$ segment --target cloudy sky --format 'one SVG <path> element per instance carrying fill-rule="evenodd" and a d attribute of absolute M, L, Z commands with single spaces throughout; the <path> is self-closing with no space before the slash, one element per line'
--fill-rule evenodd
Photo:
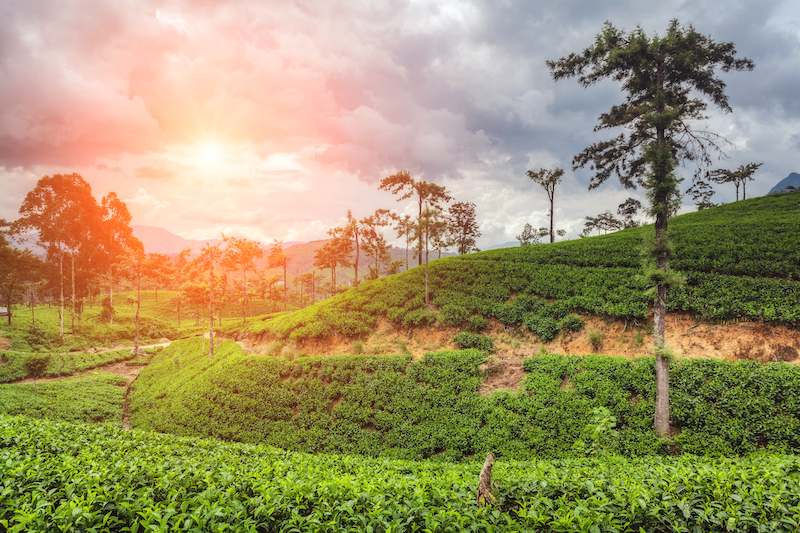
<path fill-rule="evenodd" d="M 729 169 L 748 162 L 764 163 L 746 192 L 759 196 L 800 166 L 800 3 L 793 0 L 661 1 L 346 0 L 262 1 L 50 0 L 0 0 L 0 218 L 14 220 L 25 195 L 44 174 L 78 172 L 91 184 L 97 198 L 113 190 L 127 202 L 135 224 L 163 227 L 188 238 L 240 235 L 264 241 L 318 240 L 350 210 L 359 218 L 383 207 L 412 212 L 413 206 L 377 189 L 381 178 L 407 168 L 415 178 L 444 184 L 457 201 L 474 201 L 483 233 L 479 247 L 513 241 L 525 223 L 546 225 L 547 195 L 526 177 L 525 170 L 559 166 L 568 170 L 556 194 L 556 224 L 575 239 L 586 216 L 617 208 L 629 195 L 645 200 L 641 191 L 625 191 L 614 181 L 588 192 L 589 170 L 571 171 L 572 157 L 593 142 L 609 137 L 609 132 L 593 133 L 598 115 L 623 98 L 618 86 L 609 81 L 584 90 L 574 79 L 554 83 L 544 63 L 590 46 L 606 20 L 627 31 L 639 25 L 648 33 L 663 32 L 673 17 L 720 41 L 734 41 L 739 55 L 755 60 L 755 71 L 723 74 L 733 112 L 727 115 L 712 107 L 705 125 L 732 143 L 718 166 Z M 734 186 L 717 186 L 716 203 L 733 201 Z M 689 179 L 694 168 L 680 170 Z"/>

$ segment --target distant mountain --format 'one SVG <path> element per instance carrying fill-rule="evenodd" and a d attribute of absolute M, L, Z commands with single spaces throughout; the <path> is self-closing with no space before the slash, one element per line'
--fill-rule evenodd
<path fill-rule="evenodd" d="M 788 192 L 786 187 L 791 185 L 796 189 L 800 189 L 800 174 L 793 172 L 786 177 L 782 180 L 771 189 L 768 193 L 769 194 L 784 192 Z"/>
<path fill-rule="evenodd" d="M 515 247 L 520 246 L 520 245 L 519 241 L 512 241 L 501 244 L 497 244 L 489 246 L 485 248 L 482 248 L 482 250 L 491 250 L 498 249 Z"/>
<path fill-rule="evenodd" d="M 184 238 L 172 233 L 164 228 L 139 225 L 132 225 L 133 235 L 142 242 L 146 253 L 178 254 L 184 249 L 188 247 L 198 251 L 208 244 L 214 245 L 220 243 L 220 239 L 197 240 Z M 283 242 L 283 248 L 286 249 L 294 245 L 303 243 L 300 241 Z M 262 246 L 266 251 L 270 246 L 262 243 Z"/>
<path fill-rule="evenodd" d="M 192 247 L 199 250 L 208 243 L 215 244 L 221 241 L 217 239 L 206 241 L 192 241 L 176 235 L 161 227 L 156 227 L 137 225 L 132 225 L 133 235 L 142 242 L 146 253 L 176 254 L 188 247 Z"/>

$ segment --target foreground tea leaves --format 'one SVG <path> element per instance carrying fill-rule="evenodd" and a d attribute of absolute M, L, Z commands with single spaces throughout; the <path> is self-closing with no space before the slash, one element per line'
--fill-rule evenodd
<path fill-rule="evenodd" d="M 551 531 L 555 532 L 796 531 L 800 528 L 800 457 L 768 453 L 730 460 L 695 457 L 628 459 L 613 456 L 597 459 L 497 463 L 495 469 L 497 505 L 478 508 L 474 498 L 479 463 L 450 464 L 294 453 L 267 447 L 121 430 L 107 425 L 91 426 L 0 415 L 0 531 L 121 531 L 134 533 L 149 531 L 340 532 Z"/>

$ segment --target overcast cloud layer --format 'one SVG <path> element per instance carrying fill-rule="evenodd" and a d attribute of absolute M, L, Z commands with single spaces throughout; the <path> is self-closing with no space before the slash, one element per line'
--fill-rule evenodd
<path fill-rule="evenodd" d="M 644 201 L 641 191 L 625 191 L 614 181 L 588 192 L 589 170 L 571 171 L 572 156 L 593 142 L 610 136 L 592 132 L 599 114 L 624 98 L 611 81 L 584 90 L 573 80 L 553 82 L 544 63 L 590 46 L 606 20 L 627 31 L 639 24 L 648 33 L 663 32 L 673 17 L 720 41 L 734 41 L 739 55 L 755 60 L 755 71 L 724 74 L 733 114 L 711 108 L 707 126 L 732 143 L 719 167 L 732 168 L 751 161 L 764 163 L 747 190 L 749 196 L 762 195 L 800 165 L 800 7 L 793 1 L 683 2 L 583 1 L 326 1 L 287 2 L 1 0 L 0 17 L 0 218 L 15 219 L 24 196 L 44 174 L 78 172 L 91 183 L 97 196 L 114 191 L 127 202 L 137 224 L 160 226 L 190 238 L 218 237 L 221 232 L 264 240 L 317 240 L 350 209 L 359 218 L 381 207 L 412 211 L 412 206 L 376 189 L 380 178 L 406 168 L 417 178 L 444 184 L 458 201 L 475 201 L 483 233 L 479 247 L 511 241 L 526 222 L 545 226 L 548 206 L 546 194 L 526 177 L 525 170 L 561 166 L 568 171 L 556 194 L 556 225 L 575 239 L 586 216 L 612 209 L 632 195 Z M 733 201 L 734 187 L 717 186 L 716 203 Z M 683 169 L 686 189 L 693 169 Z"/>

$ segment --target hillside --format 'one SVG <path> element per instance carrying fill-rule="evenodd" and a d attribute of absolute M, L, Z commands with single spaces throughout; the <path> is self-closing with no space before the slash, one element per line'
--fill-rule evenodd
<path fill-rule="evenodd" d="M 524 360 L 524 388 L 518 392 L 498 391 L 485 397 L 479 387 L 492 375 L 498 362 L 479 349 L 429 353 L 417 360 L 408 355 L 362 355 L 289 358 L 247 354 L 231 340 L 222 342 L 211 360 L 201 352 L 201 339 L 176 342 L 155 356 L 133 384 L 130 396 L 131 423 L 134 428 L 180 435 L 202 436 L 269 445 L 302 452 L 351 454 L 420 460 L 460 461 L 490 450 L 498 457 L 510 459 L 582 457 L 588 452 L 577 441 L 623 456 L 687 453 L 731 456 L 748 453 L 764 447 L 795 452 L 800 448 L 800 366 L 749 362 L 730 363 L 698 359 L 677 361 L 670 368 L 672 424 L 678 436 L 668 443 L 658 439 L 652 427 L 655 391 L 654 358 L 623 359 L 604 356 L 566 356 L 539 354 Z M 616 434 L 599 437 L 590 429 L 598 424 L 597 409 L 615 417 Z"/>
<path fill-rule="evenodd" d="M 542 245 L 502 249 L 433 261 L 430 265 L 430 305 L 424 303 L 424 267 L 363 284 L 303 310 L 252 325 L 237 332 L 238 337 L 285 340 L 311 347 L 341 339 L 368 339 L 384 323 L 393 331 L 419 331 L 424 328 L 480 331 L 487 327 L 526 334 L 546 345 L 582 328 L 571 315 L 582 315 L 582 324 L 598 319 L 619 323 L 623 331 L 647 333 L 650 320 L 650 307 L 641 273 L 639 247 L 650 226 L 585 239 Z M 677 217 L 670 222 L 670 234 L 676 247 L 671 267 L 683 273 L 686 282 L 668 295 L 667 309 L 672 321 L 688 319 L 713 326 L 753 322 L 781 328 L 793 337 L 800 319 L 800 196 L 786 195 L 751 199 Z M 796 346 L 788 346 L 789 358 L 796 357 Z M 770 353 L 784 349 L 776 345 Z"/>

